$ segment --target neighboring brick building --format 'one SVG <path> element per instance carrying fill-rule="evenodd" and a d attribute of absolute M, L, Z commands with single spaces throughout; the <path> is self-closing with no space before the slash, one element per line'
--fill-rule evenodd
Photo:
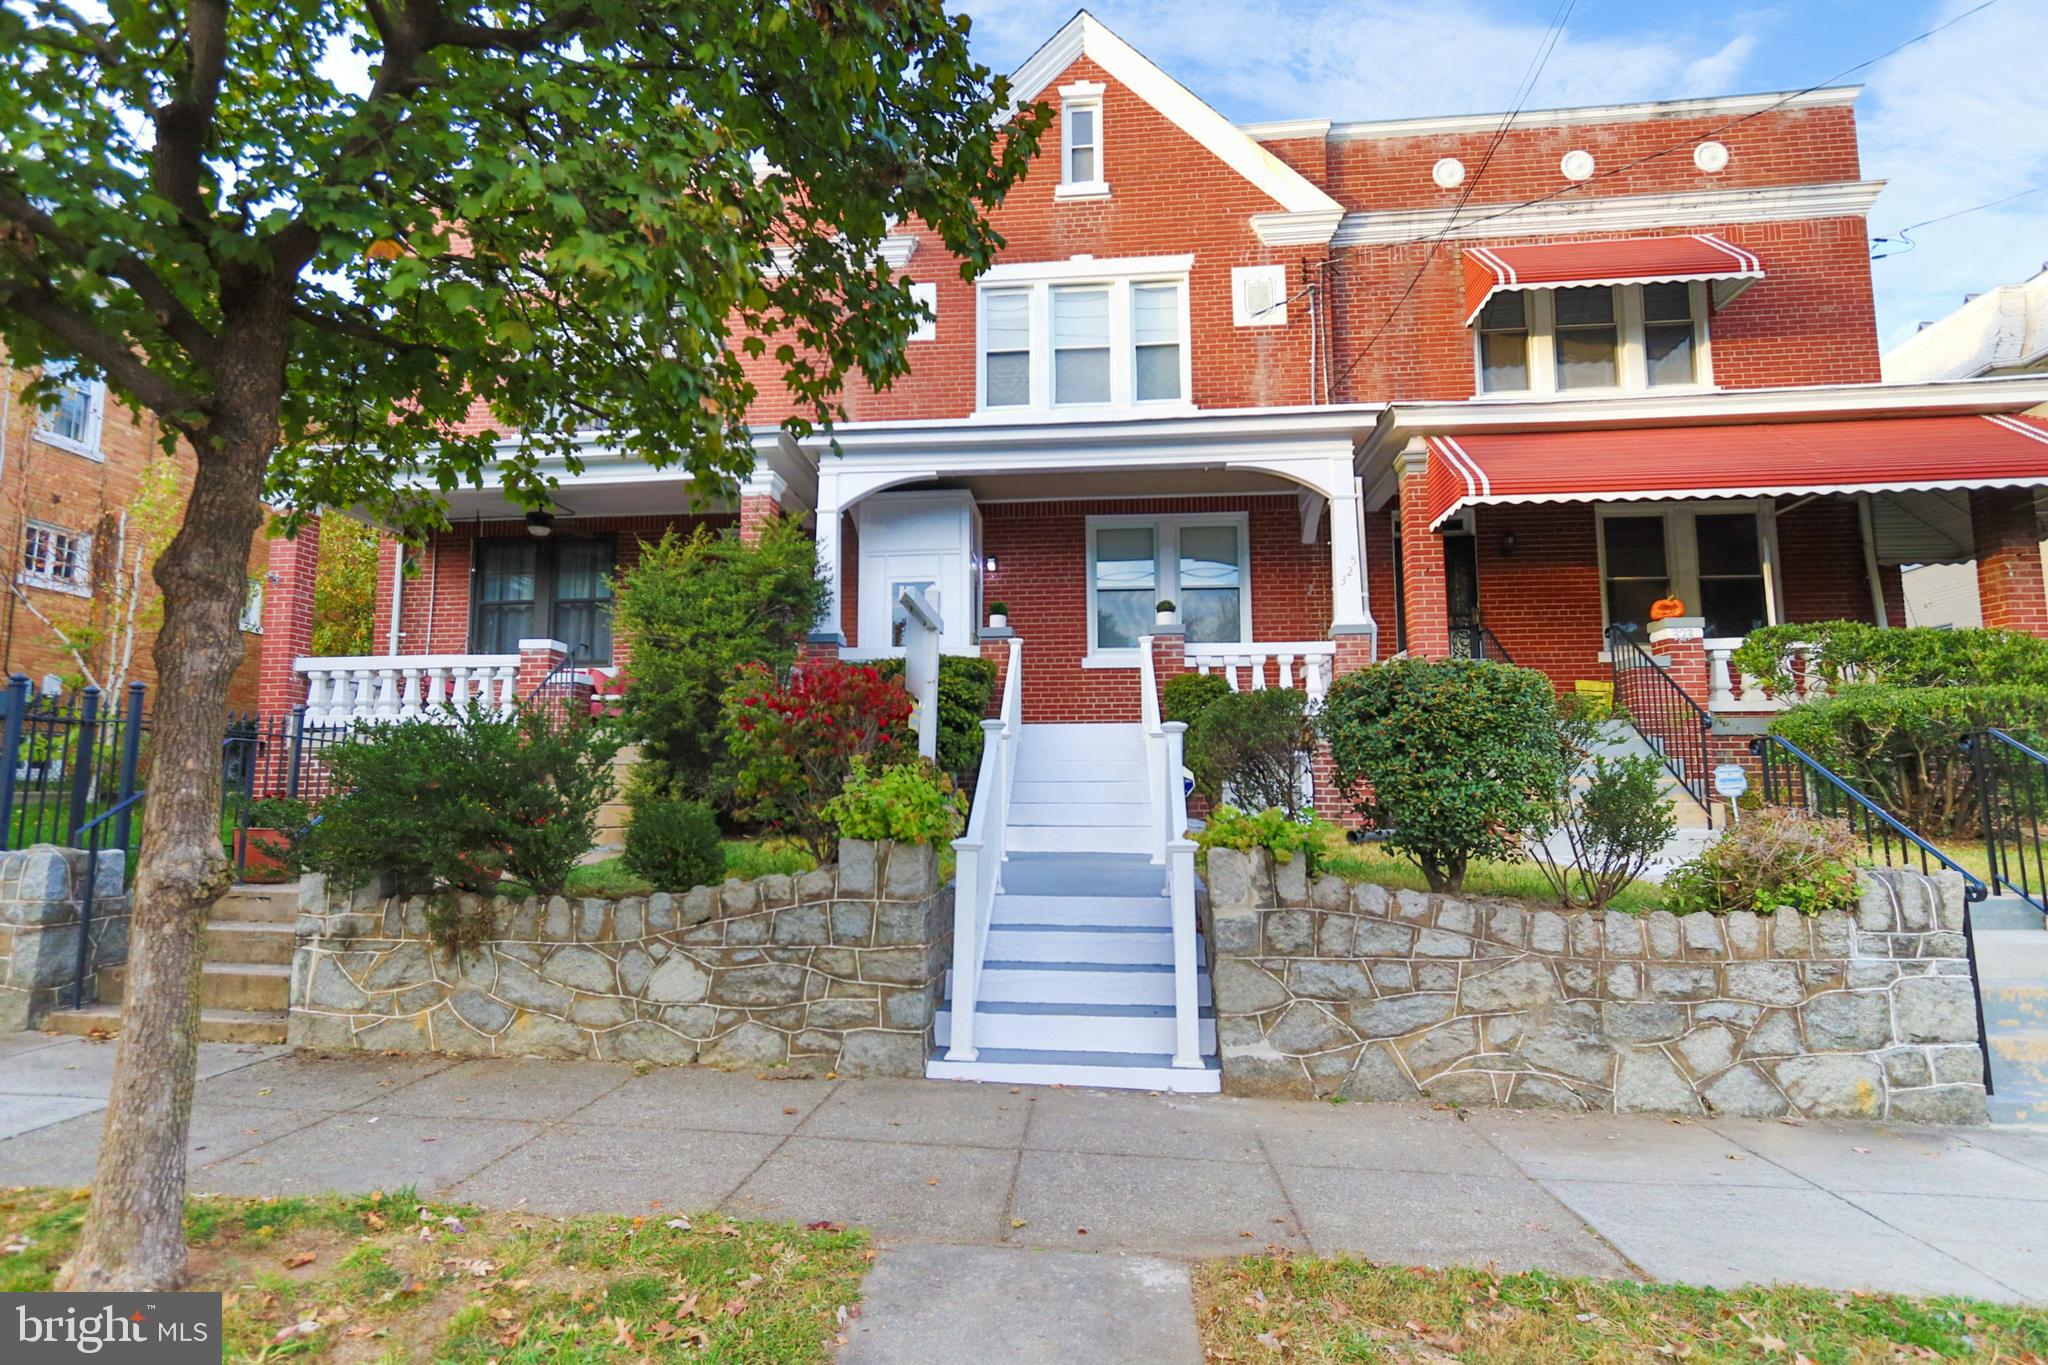
<path fill-rule="evenodd" d="M 5 595 L 0 597 L 0 674 L 25 674 L 39 691 L 53 685 L 69 690 L 91 676 L 112 681 L 120 672 L 113 638 L 88 651 L 88 668 L 82 668 L 59 633 L 83 627 L 111 631 L 122 618 L 119 602 L 134 580 L 139 539 L 133 508 L 160 461 L 173 461 L 177 484 L 158 489 L 173 527 L 194 473 L 192 452 L 181 443 L 172 456 L 164 454 L 155 417 L 114 403 L 99 380 L 67 385 L 55 410 L 39 409 L 25 401 L 24 388 L 34 376 L 7 366 L 0 355 L 0 543 L 7 547 L 9 566 Z M 230 687 L 230 705 L 241 712 L 255 709 L 260 665 L 260 582 L 268 557 L 268 542 L 260 537 L 249 554 L 253 601 L 245 618 L 246 652 Z M 144 606 L 126 679 L 155 687 L 153 616 L 146 604 L 157 597 L 153 581 L 144 583 Z"/>
<path fill-rule="evenodd" d="M 1545 670 L 1560 688 L 1611 678 L 1608 629 L 1647 640 L 1650 604 L 1676 598 L 1706 653 L 1683 676 L 1714 679 L 1707 656 L 1760 624 L 1846 617 L 1901 624 L 1900 567 L 1930 558 L 1929 516 L 1961 517 L 1961 545 L 1992 549 L 1994 624 L 2047 630 L 2040 594 L 2016 591 L 2030 564 L 2016 492 L 2048 481 L 2047 378 L 1968 384 L 1881 383 L 1864 217 L 1881 184 L 1863 177 L 1849 89 L 1520 113 L 1391 121 L 1234 126 L 1083 12 L 1014 74 L 1017 96 L 1056 108 L 1035 169 L 993 216 L 1007 244 L 989 272 L 966 281 L 933 233 L 905 222 L 882 252 L 936 314 L 910 345 L 910 373 L 882 391 L 852 379 L 835 440 L 788 437 L 773 361 L 760 361 L 756 477 L 713 512 L 750 530 L 774 507 L 810 518 L 835 594 L 814 645 L 861 658 L 894 650 L 899 589 L 922 584 L 940 605 L 946 649 L 973 652 L 988 604 L 1000 601 L 1023 644 L 1023 711 L 1029 721 L 1137 720 L 1139 647 L 1163 598 L 1178 604 L 1185 666 L 1229 671 L 1240 685 L 1305 685 L 1394 652 L 1501 656 Z M 607 452 L 594 434 L 587 469 L 561 489 L 552 523 L 530 526 L 492 489 L 455 495 L 456 531 L 429 545 L 414 578 L 387 573 L 375 658 L 316 668 L 315 707 L 338 715 L 390 704 L 507 663 L 521 639 L 558 639 L 615 666 L 588 568 L 630 562 L 635 543 L 692 508 L 689 484 Z M 266 697 L 304 696 L 292 621 L 273 631 Z"/>

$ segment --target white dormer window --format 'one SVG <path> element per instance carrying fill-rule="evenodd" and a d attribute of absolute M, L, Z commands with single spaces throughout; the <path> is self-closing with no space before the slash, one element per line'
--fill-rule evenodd
<path fill-rule="evenodd" d="M 985 411 L 1020 410 L 1033 411 L 1184 407 L 1191 392 L 1187 271 L 1191 256 L 1099 261 L 1084 258 L 1058 263 L 999 265 L 985 275 L 979 291 L 978 407 Z"/>
<path fill-rule="evenodd" d="M 1102 120 L 1103 85 L 1095 82 L 1081 82 L 1061 88 L 1061 182 L 1054 193 L 1057 199 L 1105 197 L 1110 193 L 1103 171 Z"/>
<path fill-rule="evenodd" d="M 58 380 L 60 386 L 53 406 L 45 410 L 36 434 L 40 441 L 95 459 L 103 458 L 100 443 L 106 387 L 102 381 L 77 377 L 72 362 L 52 361 L 46 368 L 46 374 Z"/>
<path fill-rule="evenodd" d="M 1638 285 L 1569 287 L 1496 293 L 1484 306 L 1474 325 L 1477 390 L 1482 393 L 1569 394 L 1712 387 L 1705 283 L 1672 282 Z"/>

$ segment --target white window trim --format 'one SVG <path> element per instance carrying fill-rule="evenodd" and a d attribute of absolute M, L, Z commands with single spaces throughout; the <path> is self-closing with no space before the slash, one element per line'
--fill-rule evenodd
<path fill-rule="evenodd" d="M 1091 515 L 1086 518 L 1085 555 L 1087 653 L 1080 663 L 1083 668 L 1138 668 L 1142 662 L 1137 648 L 1101 648 L 1096 643 L 1096 533 L 1103 528 L 1148 527 L 1155 531 L 1155 601 L 1170 600 L 1179 605 L 1179 533 L 1184 527 L 1231 526 L 1237 531 L 1240 556 L 1240 640 L 1231 643 L 1249 645 L 1257 640 L 1252 614 L 1252 572 L 1248 513 L 1242 511 L 1161 515 L 1126 514 L 1114 515 Z"/>
<path fill-rule="evenodd" d="M 24 563 L 17 571 L 16 581 L 24 586 L 86 598 L 92 597 L 91 573 L 93 538 L 91 534 L 76 532 L 56 524 L 28 518 L 23 525 L 22 540 L 16 547 L 16 556 L 25 556 L 26 542 L 31 531 L 42 531 L 52 535 L 69 537 L 73 545 L 73 557 L 81 577 L 68 578 L 29 569 Z"/>
<path fill-rule="evenodd" d="M 1777 538 L 1775 501 L 1768 499 L 1705 499 L 1669 502 L 1600 504 L 1596 506 L 1596 542 L 1603 644 L 1598 658 L 1609 662 L 1611 655 L 1605 643 L 1611 622 L 1607 594 L 1604 522 L 1611 517 L 1663 516 L 1667 571 L 1670 581 L 1670 593 L 1686 604 L 1688 616 L 1697 615 L 1700 602 L 1696 536 L 1692 522 L 1696 515 L 1750 511 L 1758 518 L 1758 541 L 1764 587 L 1767 624 L 1782 623 L 1783 584 Z"/>
<path fill-rule="evenodd" d="M 1008 421 L 1033 417 L 1105 416 L 1126 413 L 1193 415 L 1191 295 L 1188 276 L 1192 255 L 1100 261 L 1088 258 L 1038 264 L 997 266 L 980 277 L 976 293 L 975 416 L 982 419 Z M 1110 402 L 1102 404 L 1054 404 L 1050 290 L 1056 285 L 1098 286 L 1109 289 Z M 1132 328 L 1132 285 L 1167 282 L 1178 286 L 1180 311 L 1180 397 L 1170 399 L 1136 400 L 1136 352 Z M 987 400 L 986 297 L 990 290 L 1029 289 L 1030 367 L 1030 400 L 1027 404 L 990 407 Z"/>
<path fill-rule="evenodd" d="M 107 391 L 104 380 L 93 379 L 86 382 L 90 390 L 86 440 L 73 440 L 50 429 L 46 424 L 52 414 L 45 412 L 40 414 L 34 434 L 36 440 L 47 445 L 103 463 L 106 458 L 101 447 Z"/>
<path fill-rule="evenodd" d="M 1642 285 L 1607 286 L 1616 292 L 1616 316 L 1619 338 L 1618 385 L 1560 390 L 1556 383 L 1555 322 L 1555 288 L 1523 290 L 1527 301 L 1529 387 L 1522 389 L 1485 389 L 1481 329 L 1477 317 L 1470 328 L 1474 371 L 1474 391 L 1477 398 L 1514 397 L 1609 398 L 1622 393 L 1686 394 L 1717 391 L 1713 376 L 1708 288 L 1704 282 L 1688 282 L 1693 319 L 1697 377 L 1694 383 L 1649 386 L 1645 345 Z"/>
<path fill-rule="evenodd" d="M 1060 180 L 1054 191 L 1055 200 L 1100 199 L 1110 197 L 1110 187 L 1105 178 L 1103 107 L 1104 84 L 1097 82 L 1077 82 L 1060 88 L 1061 116 Z M 1095 174 L 1091 179 L 1077 181 L 1072 177 L 1069 150 L 1072 145 L 1071 132 L 1073 115 L 1078 112 L 1093 113 Z"/>
<path fill-rule="evenodd" d="M 908 287 L 913 301 L 922 305 L 930 312 L 931 318 L 920 321 L 915 327 L 907 340 L 914 342 L 937 340 L 938 286 L 936 282 L 911 282 Z"/>

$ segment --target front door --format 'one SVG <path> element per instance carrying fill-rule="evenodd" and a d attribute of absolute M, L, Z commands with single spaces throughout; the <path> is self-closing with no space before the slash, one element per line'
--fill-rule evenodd
<path fill-rule="evenodd" d="M 1479 606 L 1476 555 L 1476 537 L 1469 535 L 1452 535 L 1444 538 L 1447 612 L 1450 630 L 1450 654 L 1457 658 L 1484 658 Z"/>

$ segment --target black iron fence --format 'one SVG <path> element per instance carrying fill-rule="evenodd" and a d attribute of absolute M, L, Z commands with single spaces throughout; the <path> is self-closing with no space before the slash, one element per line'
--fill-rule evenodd
<path fill-rule="evenodd" d="M 142 683 L 129 684 L 115 706 L 94 686 L 68 698 L 36 695 L 27 676 L 16 674 L 0 695 L 0 850 L 44 842 L 79 847 L 89 824 L 136 792 L 146 758 L 148 728 Z M 138 827 L 132 803 L 123 807 L 103 836 L 112 847 L 131 848 Z"/>
<path fill-rule="evenodd" d="M 1615 706 L 1626 715 L 1687 793 L 1713 818 L 1709 795 L 1711 719 L 1707 710 L 1684 689 L 1645 647 L 1619 628 L 1611 628 L 1608 634 Z"/>
<path fill-rule="evenodd" d="M 1992 728 L 1974 732 L 1963 742 L 1970 756 L 1979 801 L 1990 889 L 2020 897 L 2035 909 L 2048 914 L 2048 853 L 2044 853 L 2042 819 L 2048 811 L 2048 755 L 2002 730 Z"/>
<path fill-rule="evenodd" d="M 1449 632 L 1450 657 L 1511 664 L 1513 660 L 1493 632 L 1483 625 L 1464 626 L 1452 625 Z"/>

